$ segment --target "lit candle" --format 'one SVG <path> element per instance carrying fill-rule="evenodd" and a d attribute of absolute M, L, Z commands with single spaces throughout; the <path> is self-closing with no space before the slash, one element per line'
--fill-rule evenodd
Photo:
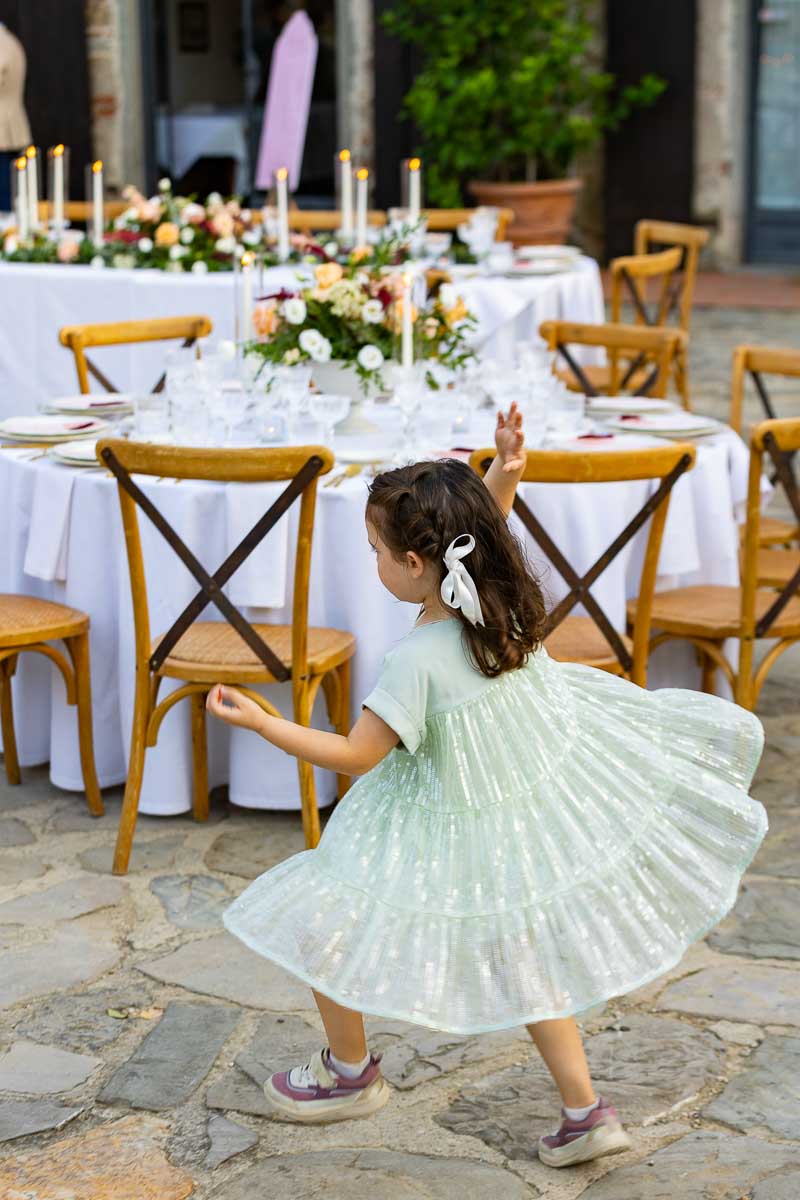
<path fill-rule="evenodd" d="M 27 167 L 26 174 L 29 215 L 29 226 L 32 236 L 39 227 L 38 205 L 39 201 L 38 174 L 38 152 L 35 146 L 31 145 L 26 148 Z"/>
<path fill-rule="evenodd" d="M 239 326 L 239 337 L 242 342 L 246 342 L 252 339 L 253 333 L 252 315 L 253 311 L 253 277 L 254 255 L 250 252 L 245 252 L 242 256 L 240 262 L 242 287 Z"/>
<path fill-rule="evenodd" d="M 288 171 L 287 167 L 281 167 L 275 172 L 278 214 L 278 255 L 279 261 L 284 262 L 289 258 L 288 193 Z"/>
<path fill-rule="evenodd" d="M 24 155 L 15 160 L 16 196 L 15 204 L 16 212 L 17 233 L 19 240 L 27 240 L 29 233 L 29 212 L 27 190 L 27 159 Z"/>
<path fill-rule="evenodd" d="M 344 241 L 351 242 L 353 235 L 353 200 L 351 155 L 349 149 L 344 149 L 339 153 L 340 173 L 341 232 Z"/>
<path fill-rule="evenodd" d="M 64 158 L 65 148 L 63 144 L 59 144 L 52 148 L 51 154 L 53 175 L 52 177 L 53 229 L 56 240 L 64 234 Z"/>
<path fill-rule="evenodd" d="M 413 277 L 410 272 L 405 272 L 402 277 L 403 288 L 402 295 L 401 359 L 401 364 L 404 369 L 412 367 L 414 359 L 412 291 Z"/>
<path fill-rule="evenodd" d="M 367 246 L 367 219 L 369 176 L 369 171 L 365 168 L 360 168 L 357 173 L 356 204 L 356 242 L 358 246 Z"/>
<path fill-rule="evenodd" d="M 408 177 L 409 219 L 410 223 L 415 224 L 419 221 L 421 205 L 421 160 L 416 157 L 408 160 Z"/>
<path fill-rule="evenodd" d="M 103 246 L 104 226 L 103 183 L 103 165 L 102 160 L 97 160 L 92 163 L 91 169 L 92 191 L 91 197 L 92 211 L 92 222 L 93 240 L 95 247 L 99 248 Z"/>

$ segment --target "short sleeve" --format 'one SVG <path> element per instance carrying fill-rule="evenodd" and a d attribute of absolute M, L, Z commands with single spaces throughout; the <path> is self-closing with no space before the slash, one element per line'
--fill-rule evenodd
<path fill-rule="evenodd" d="M 398 648 L 385 657 L 381 674 L 374 689 L 363 702 L 363 707 L 369 708 L 397 733 L 407 751 L 413 755 L 424 738 L 428 691 L 428 674 L 423 665 L 413 653 L 403 653 L 403 648 Z"/>

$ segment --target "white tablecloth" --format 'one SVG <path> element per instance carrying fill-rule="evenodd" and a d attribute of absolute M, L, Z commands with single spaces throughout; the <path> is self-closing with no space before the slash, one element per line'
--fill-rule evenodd
<path fill-rule="evenodd" d="M 233 157 L 237 164 L 235 190 L 242 193 L 246 190 L 246 173 L 247 153 L 245 117 L 241 109 L 211 112 L 196 112 L 186 111 L 170 113 L 162 112 L 156 116 L 156 154 L 159 165 L 170 171 L 175 179 L 181 178 L 200 157 Z"/>
<path fill-rule="evenodd" d="M 134 688 L 134 653 L 130 591 L 115 481 L 99 471 L 79 472 L 0 449 L 0 495 L 3 499 L 4 530 L 0 543 L 0 592 L 29 593 L 69 604 L 90 613 L 95 747 L 101 785 L 117 784 L 125 778 Z M 358 476 L 335 488 L 320 487 L 311 576 L 310 622 L 352 630 L 358 639 L 352 683 L 353 717 L 373 684 L 384 653 L 410 628 L 416 613 L 382 589 L 364 531 L 365 479 Z M 661 563 L 662 585 L 705 583 L 734 584 L 738 581 L 736 508 L 746 498 L 747 452 L 739 437 L 728 431 L 699 444 L 696 468 L 676 484 L 664 539 Z M 524 485 L 523 494 L 574 567 L 584 572 L 643 504 L 653 485 L 646 482 L 573 485 Z M 263 512 L 276 485 L 228 487 L 201 483 L 142 480 L 143 487 L 208 568 L 214 571 L 247 527 Z M 21 763 L 51 762 L 51 780 L 61 788 L 82 790 L 74 709 L 66 707 L 62 682 L 40 656 L 21 656 L 13 687 Z M 233 802 L 256 807 L 298 807 L 295 763 L 253 735 L 209 723 L 211 786 L 229 779 Z M 143 812 L 174 813 L 190 809 L 191 762 L 188 714 L 180 704 L 163 722 L 157 747 L 148 752 L 142 797 Z M 273 532 L 250 572 L 228 590 L 250 619 L 288 622 L 293 534 L 292 519 Z M 140 518 L 150 593 L 151 630 L 165 630 L 197 590 L 193 579 L 145 518 Z M 597 582 L 592 591 L 619 628 L 623 627 L 625 599 L 636 594 L 644 542 L 641 532 Z M 689 647 L 672 646 L 656 653 L 649 684 L 698 686 L 699 676 Z M 566 589 L 559 576 L 532 550 L 548 599 L 556 602 Z M 275 685 L 267 693 L 288 715 L 291 711 L 289 685 Z M 319 772 L 320 800 L 333 797 L 333 780 Z M 324 723 L 323 703 L 318 703 L 314 722 Z"/>
<path fill-rule="evenodd" d="M 215 337 L 233 338 L 233 277 L 228 272 L 202 277 L 141 270 L 96 270 L 87 266 L 52 266 L 3 263 L 0 272 L 0 418 L 35 412 L 44 399 L 73 394 L 78 390 L 72 355 L 58 343 L 58 332 L 62 325 L 205 313 L 213 321 Z M 555 276 L 518 279 L 483 278 L 459 279 L 456 285 L 478 317 L 477 339 L 485 355 L 508 358 L 515 341 L 534 338 L 542 319 L 563 317 L 586 322 L 603 321 L 603 301 L 599 271 L 593 259 L 581 259 L 576 270 Z M 164 356 L 174 343 L 98 348 L 89 355 L 120 391 L 148 392 L 163 371 Z M 264 272 L 263 286 L 266 293 L 297 285 L 296 268 L 273 268 Z M 103 390 L 92 381 L 93 391 Z"/>

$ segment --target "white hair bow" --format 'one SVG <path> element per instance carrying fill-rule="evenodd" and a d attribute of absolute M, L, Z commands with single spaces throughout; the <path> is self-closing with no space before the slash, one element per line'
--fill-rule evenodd
<path fill-rule="evenodd" d="M 441 595 L 443 602 L 451 608 L 460 609 L 468 621 L 474 624 L 485 624 L 475 583 L 461 560 L 475 548 L 475 538 L 471 535 L 461 534 L 453 540 L 447 549 L 443 561 L 449 570 L 441 585 Z M 462 547 L 455 544 L 464 538 L 468 540 Z"/>

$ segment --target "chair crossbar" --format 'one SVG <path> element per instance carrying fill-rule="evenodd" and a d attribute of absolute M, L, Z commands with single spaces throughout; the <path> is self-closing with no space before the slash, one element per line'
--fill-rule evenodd
<path fill-rule="evenodd" d="M 749 373 L 755 386 L 765 412 L 769 419 L 777 419 L 766 385 L 759 371 L 749 368 Z M 793 465 L 797 451 L 777 451 L 788 465 L 793 479 L 793 487 L 797 488 Z M 779 479 L 779 475 L 776 471 L 770 477 L 770 483 L 774 486 Z M 774 462 L 774 454 L 770 455 Z"/>
<path fill-rule="evenodd" d="M 84 359 L 88 371 L 101 385 L 109 393 L 118 394 L 119 390 L 85 353 Z M 161 375 L 151 391 L 153 395 L 162 392 L 166 382 L 166 370 Z M 188 336 L 181 344 L 181 348 L 190 348 L 198 339 L 194 336 Z"/>
<path fill-rule="evenodd" d="M 181 637 L 208 603 L 213 603 L 276 679 L 286 683 L 292 675 L 271 648 L 220 589 L 225 584 L 319 472 L 323 464 L 319 457 L 311 456 L 273 504 L 261 517 L 213 575 L 209 575 L 179 536 L 107 446 L 102 452 L 103 459 L 122 487 L 149 518 L 200 585 L 200 589 L 163 637 L 151 656 L 149 665 L 153 672 L 157 672 Z"/>
<path fill-rule="evenodd" d="M 565 619 L 576 604 L 582 603 L 613 650 L 624 671 L 630 673 L 633 666 L 633 659 L 624 642 L 601 606 L 592 595 L 590 589 L 593 584 L 668 496 L 678 479 L 691 465 L 691 457 L 684 454 L 675 466 L 661 481 L 658 487 L 615 539 L 589 569 L 581 576 L 570 564 L 522 498 L 517 494 L 513 507 L 528 531 L 570 587 L 570 591 L 548 614 L 545 637 Z M 485 470 L 492 460 L 486 460 Z"/>
<path fill-rule="evenodd" d="M 587 377 L 581 367 L 574 358 L 567 346 L 562 343 L 558 343 L 557 348 L 569 367 L 581 384 L 584 390 L 584 395 L 592 397 L 597 397 L 598 393 Z"/>
<path fill-rule="evenodd" d="M 764 436 L 764 444 L 775 466 L 775 477 L 782 486 L 798 522 L 800 525 L 800 494 L 792 466 L 792 453 L 783 451 L 779 447 L 773 433 L 768 431 Z M 774 602 L 758 621 L 755 629 L 756 637 L 761 638 L 765 637 L 770 627 L 800 588 L 800 566 L 784 587 Z"/>
<path fill-rule="evenodd" d="M 653 317 L 643 301 L 627 268 L 622 267 L 620 271 L 637 313 L 645 325 L 652 327 L 663 325 L 677 307 L 683 283 L 683 272 L 686 253 L 684 248 L 678 276 L 667 292 L 657 314 Z M 646 354 L 641 351 L 628 367 L 620 383 L 620 388 L 625 388 L 638 371 L 643 367 L 646 361 Z M 636 395 L 646 395 L 658 376 L 658 367 L 650 373 Z"/>

